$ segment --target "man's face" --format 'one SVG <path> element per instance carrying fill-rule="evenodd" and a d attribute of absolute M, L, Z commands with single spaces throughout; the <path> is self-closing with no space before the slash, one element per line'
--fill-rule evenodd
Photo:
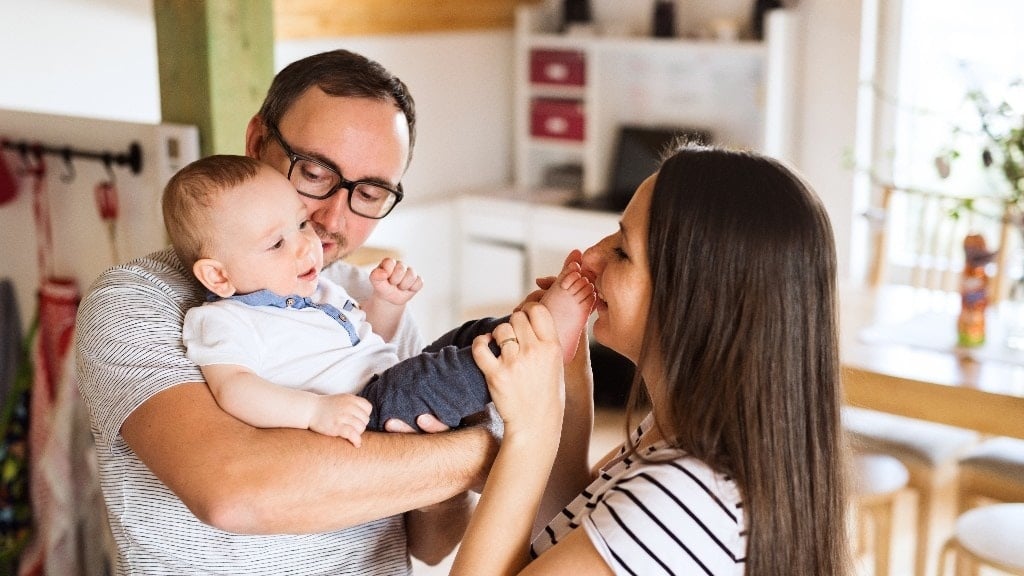
<path fill-rule="evenodd" d="M 405 171 L 409 148 L 409 133 L 405 116 L 392 103 L 363 98 L 329 96 L 317 87 L 313 87 L 300 97 L 284 115 L 277 126 L 278 131 L 294 152 L 314 158 L 335 169 L 346 179 L 380 181 L 396 189 Z M 363 245 L 377 224 L 376 220 L 354 214 L 348 206 L 348 191 L 342 189 L 324 201 L 299 196 L 308 209 L 310 219 L 323 247 L 325 266 L 332 264 Z M 287 174 L 290 162 L 285 152 L 273 138 L 268 138 L 266 126 L 255 120 L 249 124 L 248 152 Z M 260 139 L 254 139 L 254 130 L 261 130 Z M 265 142 L 262 147 L 254 144 Z"/>

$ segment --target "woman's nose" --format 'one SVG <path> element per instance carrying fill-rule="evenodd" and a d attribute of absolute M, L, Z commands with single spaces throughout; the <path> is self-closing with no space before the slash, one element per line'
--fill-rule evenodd
<path fill-rule="evenodd" d="M 603 268 L 602 247 L 603 243 L 608 239 L 603 239 L 596 244 L 588 248 L 583 252 L 582 261 L 582 266 L 584 270 L 596 274 L 600 273 L 601 269 Z"/>

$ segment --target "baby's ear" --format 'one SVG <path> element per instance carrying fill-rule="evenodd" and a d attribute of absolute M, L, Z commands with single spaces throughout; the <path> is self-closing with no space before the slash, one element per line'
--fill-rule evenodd
<path fill-rule="evenodd" d="M 193 268 L 193 272 L 197 279 L 209 290 L 220 297 L 225 298 L 232 296 L 236 290 L 228 276 L 223 264 L 218 260 L 207 258 L 201 258 L 194 263 Z"/>

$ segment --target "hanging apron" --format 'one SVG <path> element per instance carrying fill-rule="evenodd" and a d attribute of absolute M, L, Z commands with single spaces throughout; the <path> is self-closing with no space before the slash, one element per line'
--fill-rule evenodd
<path fill-rule="evenodd" d="M 68 464 L 71 455 L 65 452 L 69 443 L 61 440 L 54 443 L 55 411 L 58 395 L 66 399 L 68 394 L 59 394 L 61 385 L 74 383 L 65 378 L 65 365 L 71 346 L 74 324 L 80 294 L 75 279 L 55 277 L 52 269 L 53 247 L 45 164 L 41 155 L 36 155 L 37 164 L 32 171 L 33 202 L 40 278 L 38 319 L 39 331 L 33 352 L 34 373 L 29 412 L 30 489 L 35 528 L 34 538 L 22 557 L 19 572 L 21 576 L 54 576 L 75 573 L 75 550 L 77 543 L 73 529 L 75 510 L 73 505 L 74 481 Z M 48 473 L 43 472 L 43 462 L 49 462 Z M 63 477 L 53 477 L 54 469 Z"/>

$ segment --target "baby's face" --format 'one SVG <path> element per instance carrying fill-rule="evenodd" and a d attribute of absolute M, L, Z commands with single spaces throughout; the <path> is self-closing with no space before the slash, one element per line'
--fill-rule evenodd
<path fill-rule="evenodd" d="M 231 191 L 221 194 L 211 216 L 215 230 L 212 240 L 214 253 L 224 266 L 227 274 L 237 293 L 243 294 L 265 289 L 280 295 L 310 296 L 316 288 L 323 261 L 323 252 L 321 243 L 309 221 L 306 208 L 293 187 L 285 177 L 269 167 L 262 167 L 257 177 Z"/>

